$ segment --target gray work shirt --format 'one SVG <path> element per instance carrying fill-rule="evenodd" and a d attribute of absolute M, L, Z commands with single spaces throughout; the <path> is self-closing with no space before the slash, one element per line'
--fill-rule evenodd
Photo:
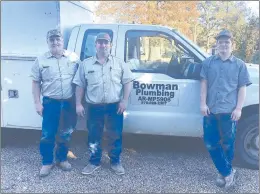
<path fill-rule="evenodd" d="M 77 69 L 79 62 L 79 58 L 75 53 L 64 50 L 63 55 L 60 59 L 55 58 L 50 52 L 47 52 L 41 56 L 37 57 L 33 66 L 31 70 L 31 76 L 34 81 L 40 82 L 41 86 L 41 92 L 42 96 L 44 96 L 56 99 L 67 99 L 73 96 L 74 92 L 73 90 L 72 81 Z"/>
<path fill-rule="evenodd" d="M 241 60 L 232 55 L 228 60 L 222 61 L 218 55 L 214 55 L 204 60 L 202 64 L 202 69 L 200 74 L 201 78 L 207 80 L 207 104 L 210 110 L 213 114 L 226 113 L 231 113 L 235 108 L 237 103 L 238 97 L 238 91 L 240 87 L 250 85 L 251 83 L 248 71 L 245 63 Z"/>
<path fill-rule="evenodd" d="M 133 80 L 133 76 L 128 64 L 116 57 L 110 55 L 106 63 L 102 65 L 97 60 L 95 56 L 84 60 L 79 67 L 77 72 L 74 78 L 73 83 L 74 83 L 85 90 L 85 98 L 87 103 L 94 104 L 99 104 L 119 102 L 121 100 L 122 96 L 123 89 L 123 85 Z"/>

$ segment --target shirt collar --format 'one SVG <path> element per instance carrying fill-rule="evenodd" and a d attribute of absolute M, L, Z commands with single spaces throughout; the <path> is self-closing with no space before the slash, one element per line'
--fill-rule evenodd
<path fill-rule="evenodd" d="M 69 56 L 69 52 L 67 50 L 63 50 L 63 52 L 62 56 L 66 57 Z M 48 58 L 50 58 L 54 57 L 50 51 L 49 50 L 46 54 L 47 59 Z"/>
<path fill-rule="evenodd" d="M 233 54 L 231 54 L 231 56 L 225 61 L 229 60 L 230 62 L 234 62 L 235 58 Z M 221 60 L 220 56 L 218 54 L 216 55 L 215 56 L 216 61 L 217 60 Z"/>
<path fill-rule="evenodd" d="M 93 66 L 95 64 L 99 64 L 98 60 L 96 56 L 97 55 L 93 56 Z M 108 59 L 107 61 L 112 60 L 112 56 L 110 55 L 109 54 Z"/>

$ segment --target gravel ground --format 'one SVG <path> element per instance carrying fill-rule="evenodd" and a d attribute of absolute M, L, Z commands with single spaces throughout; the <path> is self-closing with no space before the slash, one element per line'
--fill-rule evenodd
<path fill-rule="evenodd" d="M 47 178 L 39 178 L 40 158 L 38 150 L 38 146 L 40 135 L 39 131 L 29 131 L 11 129 L 2 131 L 2 140 L 1 161 L 1 193 L 153 193 L 225 193 L 229 192 L 236 193 L 259 193 L 259 179 L 258 170 L 245 169 L 235 165 L 239 175 L 234 188 L 228 191 L 215 186 L 214 182 L 216 175 L 216 171 L 205 149 L 201 139 L 193 138 L 183 138 L 125 134 L 123 139 L 124 147 L 121 159 L 126 171 L 125 175 L 121 176 L 114 174 L 109 168 L 109 162 L 106 151 L 104 151 L 102 161 L 102 167 L 91 175 L 81 175 L 80 173 L 88 159 L 87 148 L 84 139 L 87 132 L 75 132 L 73 135 L 73 140 L 71 144 L 71 149 L 78 159 L 70 159 L 74 169 L 70 172 L 64 172 L 56 166 Z"/>

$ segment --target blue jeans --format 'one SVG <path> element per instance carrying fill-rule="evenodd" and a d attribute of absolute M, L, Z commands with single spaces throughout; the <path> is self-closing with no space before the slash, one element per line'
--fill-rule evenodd
<path fill-rule="evenodd" d="M 57 162 L 62 162 L 67 160 L 67 157 L 69 142 L 71 138 L 71 135 L 75 128 L 77 119 L 75 108 L 75 103 L 74 98 L 67 100 L 60 100 L 52 99 L 48 97 L 43 97 L 43 113 L 42 130 L 42 134 L 40 142 L 40 153 L 42 157 L 42 165 L 48 165 L 53 163 L 53 153 L 55 145 L 56 135 L 57 135 L 55 158 Z"/>
<path fill-rule="evenodd" d="M 110 160 L 111 164 L 116 164 L 120 162 L 120 156 L 122 149 L 122 140 L 123 118 L 123 114 L 117 114 L 118 107 L 118 103 L 113 103 L 109 104 L 98 105 L 88 104 L 87 107 L 88 111 L 87 116 L 88 140 L 88 145 L 90 153 L 90 157 L 89 162 L 94 165 L 99 165 L 101 161 L 102 151 L 101 144 L 102 138 L 105 122 L 105 116 L 107 117 L 106 124 L 107 135 L 108 141 L 108 153 Z"/>
<path fill-rule="evenodd" d="M 227 176 L 231 173 L 232 167 L 232 162 L 234 155 L 234 147 L 236 132 L 236 127 L 237 123 L 236 121 L 232 121 L 231 116 L 231 114 L 213 114 L 211 113 L 208 117 L 204 117 L 203 121 L 204 135 L 204 142 L 208 151 L 209 151 L 211 157 L 217 169 L 222 176 Z"/>

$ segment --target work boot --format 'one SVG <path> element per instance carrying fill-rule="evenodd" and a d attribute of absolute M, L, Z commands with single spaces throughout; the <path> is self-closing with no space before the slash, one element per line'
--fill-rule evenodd
<path fill-rule="evenodd" d="M 122 163 L 119 163 L 115 164 L 111 164 L 111 168 L 117 175 L 121 175 L 125 174 L 125 171 L 122 165 L 120 164 Z"/>
<path fill-rule="evenodd" d="M 53 169 L 53 164 L 49 165 L 43 165 L 40 170 L 40 177 L 44 177 L 50 174 L 52 167 Z"/>
<path fill-rule="evenodd" d="M 81 173 L 84 175 L 88 175 L 93 173 L 93 172 L 99 168 L 100 168 L 100 165 L 87 164 L 89 165 L 85 166 Z"/>
<path fill-rule="evenodd" d="M 220 174 L 219 173 L 216 179 L 216 185 L 219 187 L 224 187 L 226 182 L 225 183 L 225 178 Z"/>
<path fill-rule="evenodd" d="M 230 174 L 231 175 L 226 176 L 225 179 L 226 185 L 225 183 L 225 188 L 228 189 L 232 187 L 233 185 L 234 187 L 235 182 L 236 170 L 234 169 L 233 168 Z"/>
<path fill-rule="evenodd" d="M 58 163 L 58 166 L 64 171 L 70 171 L 72 168 L 71 164 L 67 161 L 65 161 Z"/>

